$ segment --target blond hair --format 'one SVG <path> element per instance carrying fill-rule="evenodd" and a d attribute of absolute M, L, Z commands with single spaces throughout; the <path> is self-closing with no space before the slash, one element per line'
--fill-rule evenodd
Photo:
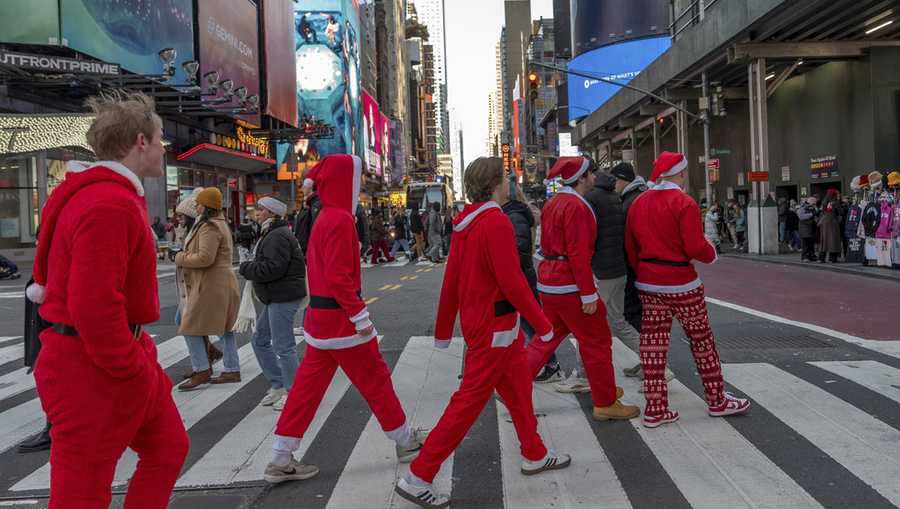
<path fill-rule="evenodd" d="M 155 104 L 152 98 L 142 93 L 131 93 L 117 90 L 103 93 L 86 101 L 86 105 L 96 116 L 87 133 L 87 140 L 97 157 L 103 160 L 123 160 L 135 144 L 138 134 L 143 134 L 149 143 L 162 128 L 162 120 L 155 112 Z"/>
<path fill-rule="evenodd" d="M 491 200 L 495 188 L 503 181 L 503 162 L 501 158 L 497 157 L 480 157 L 472 162 L 467 168 L 465 172 L 464 179 L 466 189 L 466 193 L 470 201 L 474 203 Z"/>

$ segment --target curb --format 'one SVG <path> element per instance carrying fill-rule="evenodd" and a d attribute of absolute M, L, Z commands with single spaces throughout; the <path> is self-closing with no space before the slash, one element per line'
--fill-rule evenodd
<path fill-rule="evenodd" d="M 900 277 L 889 276 L 884 274 L 845 269 L 833 264 L 821 264 L 817 262 L 806 263 L 751 257 L 743 255 L 727 254 L 721 254 L 722 257 L 776 265 L 804 268 L 821 271 L 834 272 L 851 275 L 881 280 L 900 284 Z"/>

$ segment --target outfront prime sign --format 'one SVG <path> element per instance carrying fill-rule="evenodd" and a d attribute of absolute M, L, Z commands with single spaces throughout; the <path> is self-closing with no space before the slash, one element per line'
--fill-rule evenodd
<path fill-rule="evenodd" d="M 54 56 L 18 53 L 0 50 L 0 64 L 16 67 L 47 72 L 116 75 L 120 75 L 120 65 L 92 60 L 83 60 Z"/>

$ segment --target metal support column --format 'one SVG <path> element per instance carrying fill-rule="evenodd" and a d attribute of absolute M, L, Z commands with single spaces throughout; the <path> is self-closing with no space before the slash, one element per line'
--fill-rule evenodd
<path fill-rule="evenodd" d="M 766 59 L 760 58 L 752 61 L 748 66 L 751 152 L 751 171 L 769 173 L 769 154 L 767 108 L 768 99 L 766 78 L 767 72 Z M 757 254 L 778 254 L 777 212 L 774 202 L 769 196 L 769 181 L 765 182 L 752 182 L 752 194 L 750 207 L 748 211 L 748 235 L 749 252 Z"/>
<path fill-rule="evenodd" d="M 678 143 L 678 151 L 685 156 L 686 161 L 690 161 L 689 146 L 689 137 L 688 133 L 689 127 L 689 120 L 688 115 L 684 112 L 687 108 L 687 101 L 683 100 L 679 102 L 679 109 L 676 114 L 676 127 Z M 686 171 L 685 191 L 690 195 L 691 184 L 690 171 Z"/>
<path fill-rule="evenodd" d="M 710 104 L 708 76 L 706 70 L 702 74 L 702 87 L 701 112 L 703 119 L 704 149 L 704 171 L 705 193 L 707 204 L 711 204 L 713 201 L 712 190 L 710 180 L 709 170 L 710 152 L 710 112 L 709 108 Z M 701 9 L 703 9 L 703 5 L 701 0 Z"/>
<path fill-rule="evenodd" d="M 653 158 L 654 162 L 658 157 L 660 152 L 660 131 L 658 118 L 655 118 L 652 127 L 653 148 L 654 154 Z"/>

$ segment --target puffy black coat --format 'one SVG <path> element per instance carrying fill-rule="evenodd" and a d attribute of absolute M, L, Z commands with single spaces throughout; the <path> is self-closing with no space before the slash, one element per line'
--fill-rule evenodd
<path fill-rule="evenodd" d="M 621 198 L 623 207 L 623 211 L 627 221 L 627 215 L 630 208 L 633 203 L 639 195 L 648 190 L 645 180 L 641 177 L 636 177 L 635 181 L 629 184 L 623 191 Z"/>
<path fill-rule="evenodd" d="M 533 245 L 532 229 L 535 225 L 535 220 L 531 211 L 528 206 L 518 201 L 510 201 L 502 206 L 502 210 L 509 218 L 512 222 L 516 238 L 517 249 L 519 256 L 520 267 L 533 293 L 537 298 L 537 277 L 533 261 Z"/>
<path fill-rule="evenodd" d="M 624 313 L 624 317 L 633 327 L 639 331 L 641 330 L 642 316 L 642 305 L 640 300 L 639 293 L 635 286 L 636 278 L 636 273 L 628 264 L 626 255 L 627 280 L 625 290 Z M 649 188 L 642 177 L 638 177 L 634 181 L 625 188 L 622 193 L 623 211 L 626 221 L 627 228 L 627 217 L 631 206 L 638 197 Z"/>
<path fill-rule="evenodd" d="M 289 302 L 303 299 L 307 294 L 305 281 L 306 273 L 305 259 L 301 250 L 299 243 L 290 230 L 287 223 L 282 220 L 276 220 L 262 236 L 257 246 L 254 260 L 242 263 L 239 272 L 246 279 L 253 282 L 255 292 L 260 301 L 267 305 L 273 302 Z"/>
<path fill-rule="evenodd" d="M 801 238 L 816 238 L 817 233 L 817 229 L 818 210 L 813 206 L 809 204 L 804 204 L 797 210 L 799 221 L 799 234 Z"/>
<path fill-rule="evenodd" d="M 594 188 L 588 192 L 585 198 L 593 209 L 597 220 L 597 237 L 592 264 L 593 273 L 597 279 L 613 279 L 626 275 L 626 260 L 624 247 L 625 229 L 625 216 L 621 199 L 615 191 L 615 178 L 605 174 L 599 174 Z"/>

